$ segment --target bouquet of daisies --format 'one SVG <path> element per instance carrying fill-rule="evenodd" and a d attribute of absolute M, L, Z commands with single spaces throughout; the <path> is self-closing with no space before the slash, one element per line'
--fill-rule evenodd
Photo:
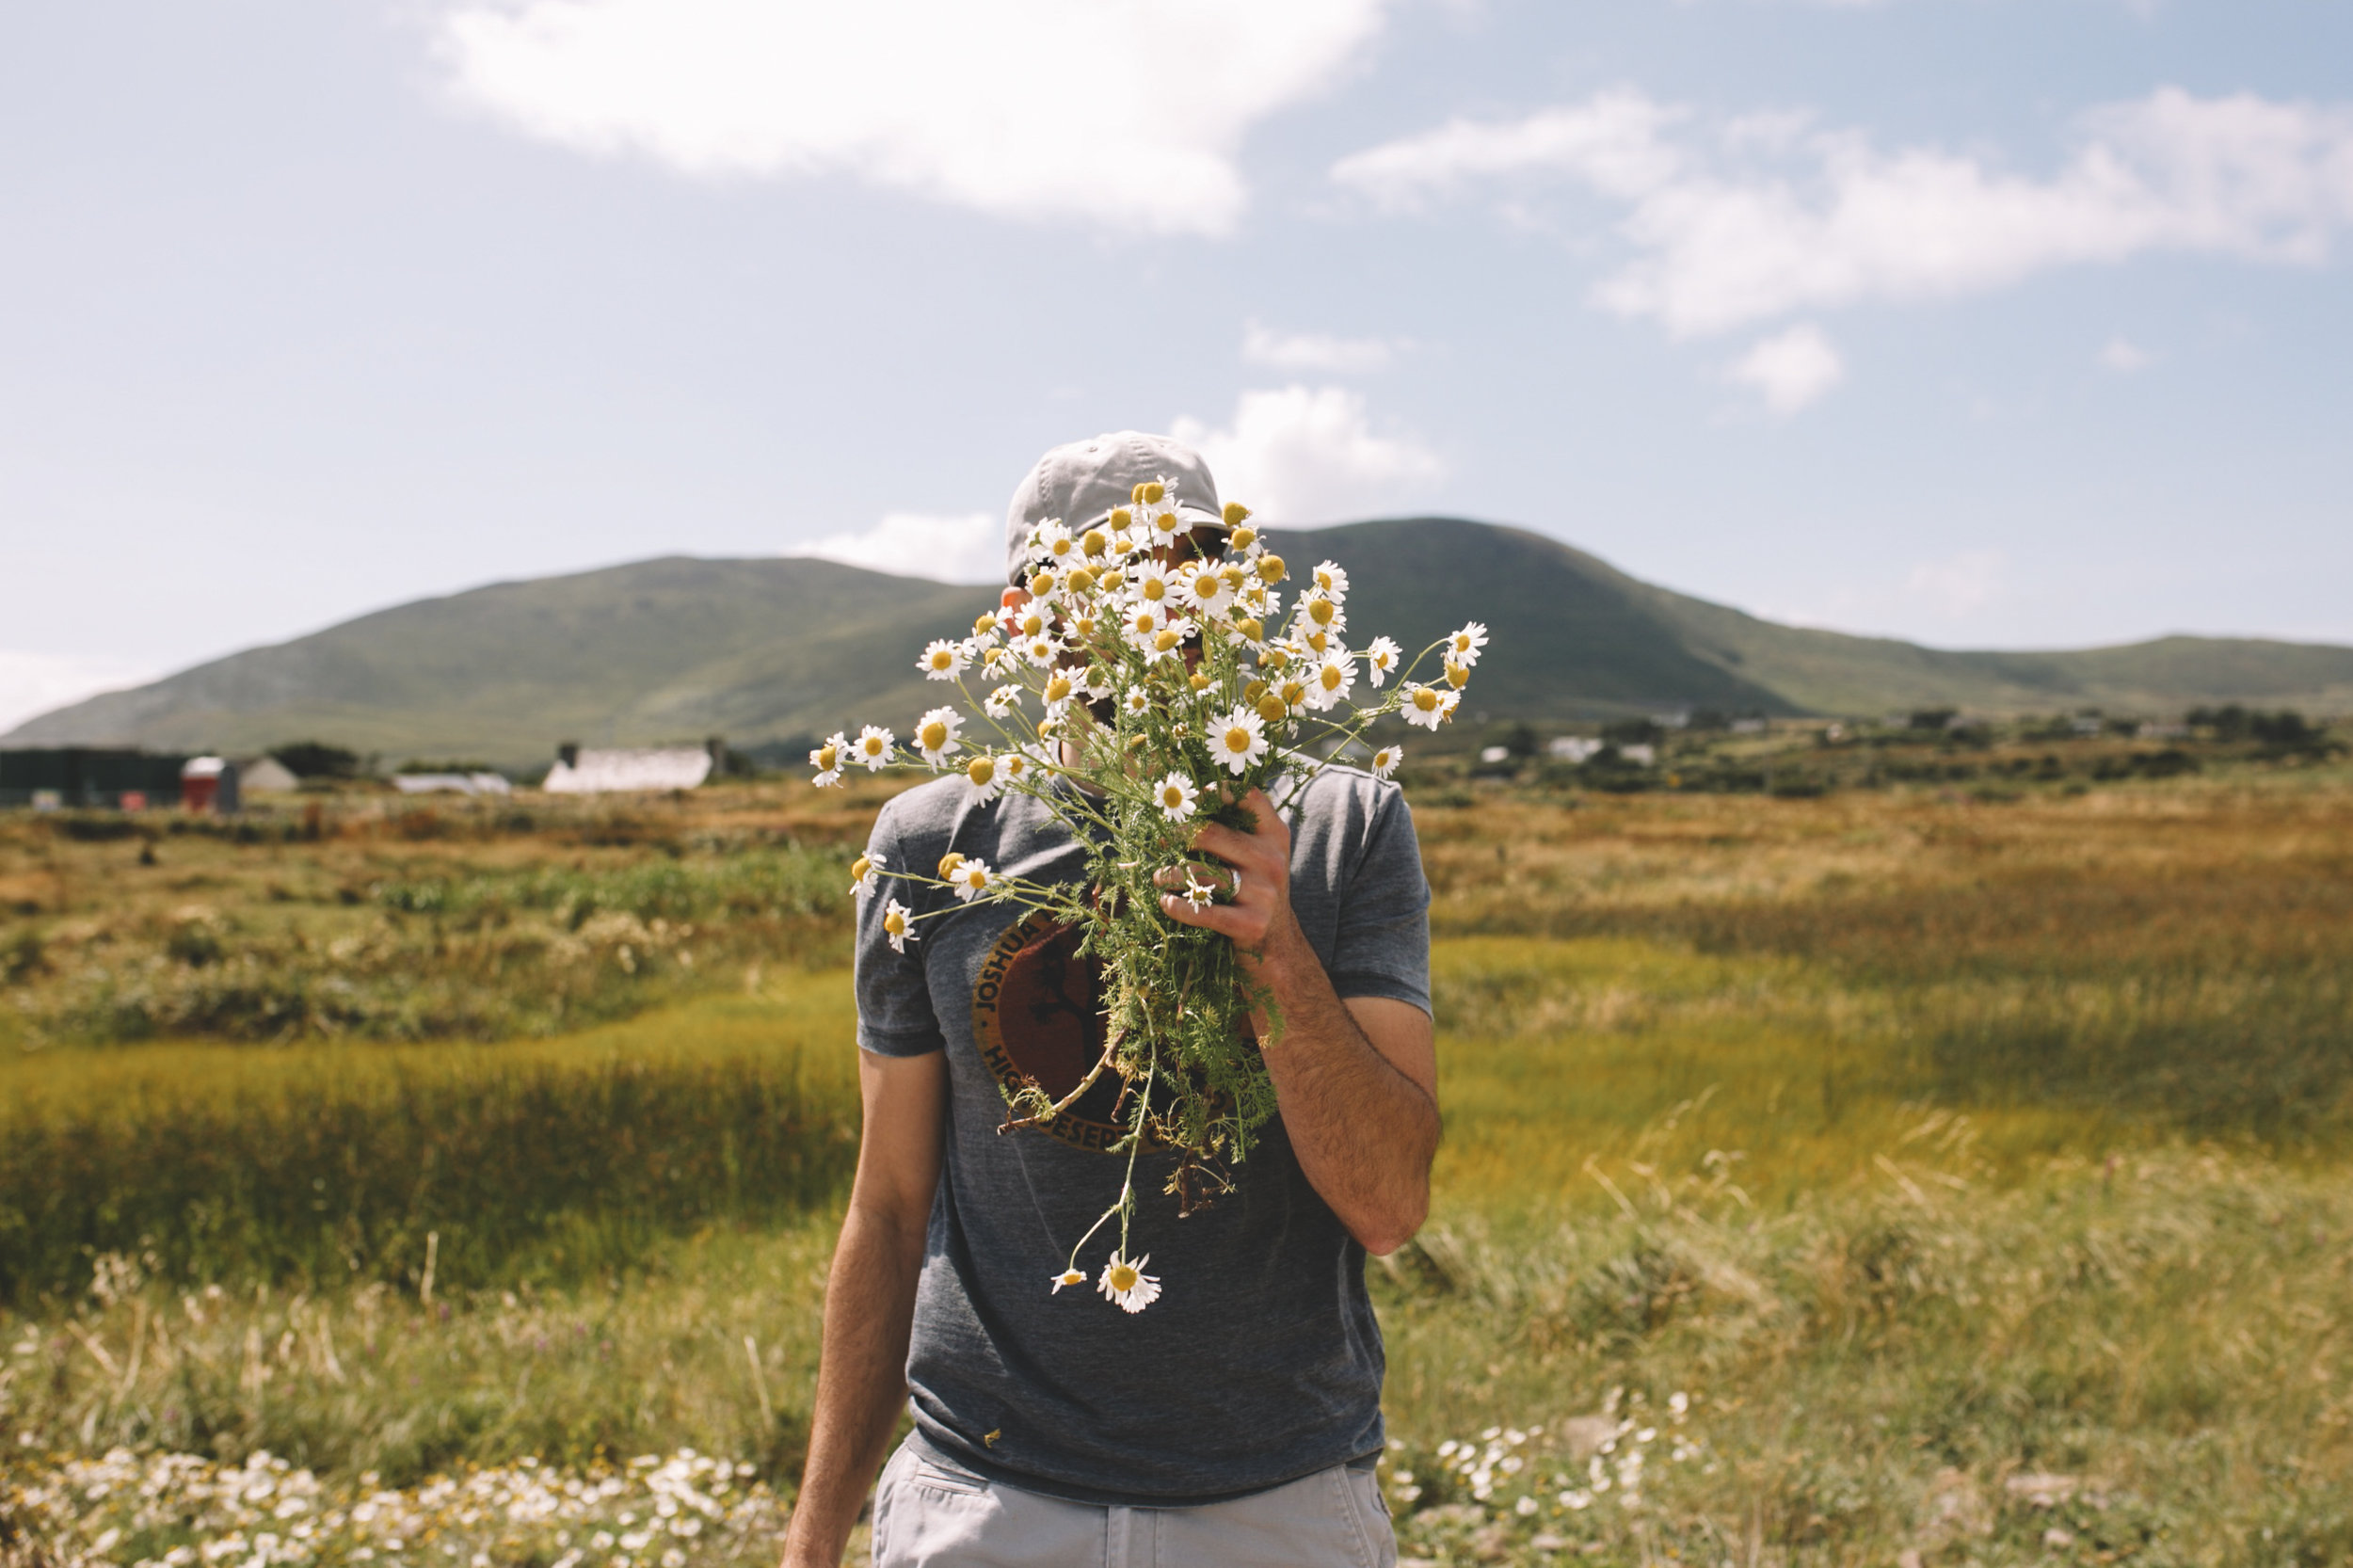
<path fill-rule="evenodd" d="M 1074 929 L 1101 974 L 1106 1043 L 1081 1081 L 1057 1095 L 1033 1081 L 1009 1091 L 1009 1127 L 1047 1126 L 1112 1074 L 1122 1084 L 1113 1117 L 1125 1133 L 1107 1152 L 1126 1159 L 1126 1180 L 1052 1286 L 1083 1284 L 1078 1257 L 1114 1218 L 1120 1237 L 1099 1281 L 1105 1296 L 1137 1312 L 1158 1293 L 1128 1247 L 1137 1155 L 1148 1145 L 1177 1155 L 1168 1187 L 1185 1213 L 1214 1199 L 1276 1105 L 1251 1016 L 1280 1032 L 1273 998 L 1248 983 L 1226 936 L 1169 919 L 1159 903 L 1173 872 L 1180 895 L 1198 909 L 1222 894 L 1225 879 L 1189 851 L 1201 821 L 1254 828 L 1240 802 L 1255 788 L 1285 800 L 1329 763 L 1357 761 L 1383 778 L 1396 771 L 1402 747 L 1371 739 L 1374 721 L 1392 715 L 1433 731 L 1452 715 L 1487 635 L 1475 621 L 1410 660 L 1389 636 L 1350 645 L 1347 572 L 1327 560 L 1285 602 L 1290 569 L 1238 504 L 1225 506 L 1222 553 L 1191 559 L 1193 523 L 1179 518 L 1172 486 L 1138 484 L 1128 505 L 1076 533 L 1053 520 L 1031 531 L 1026 591 L 977 619 L 969 638 L 931 642 L 918 663 L 928 678 L 953 684 L 968 701 L 925 712 L 905 742 L 878 726 L 834 735 L 809 754 L 819 787 L 836 784 L 851 765 L 876 771 L 906 762 L 961 775 L 984 801 L 1013 792 L 1036 799 L 1086 851 L 1086 875 L 1075 885 L 1032 884 L 952 853 L 936 867 L 883 867 L 863 856 L 853 870 L 859 897 L 873 896 L 883 876 L 951 889 L 959 902 L 1012 902 Z M 900 952 L 925 916 L 889 897 L 881 924 Z"/>

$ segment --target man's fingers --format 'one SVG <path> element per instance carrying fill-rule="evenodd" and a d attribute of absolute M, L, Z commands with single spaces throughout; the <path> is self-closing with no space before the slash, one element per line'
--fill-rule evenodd
<path fill-rule="evenodd" d="M 1238 866 L 1250 865 L 1263 870 L 1272 868 L 1277 861 L 1280 852 L 1263 837 L 1246 835 L 1219 824 L 1207 824 L 1196 831 L 1192 841 L 1193 847 Z"/>
<path fill-rule="evenodd" d="M 1160 901 L 1163 913 L 1179 923 L 1207 929 L 1231 937 L 1238 941 L 1255 941 L 1262 933 L 1264 920 L 1236 904 L 1208 904 L 1197 908 L 1184 899 L 1173 894 L 1162 894 Z"/>

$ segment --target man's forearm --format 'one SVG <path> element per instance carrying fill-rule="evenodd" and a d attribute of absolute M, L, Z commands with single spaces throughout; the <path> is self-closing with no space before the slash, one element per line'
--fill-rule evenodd
<path fill-rule="evenodd" d="M 1256 966 L 1257 979 L 1274 994 L 1283 1024 L 1265 1054 L 1283 1119 L 1304 1173 L 1354 1237 L 1376 1255 L 1394 1251 L 1417 1231 L 1428 1210 L 1430 1167 L 1440 1131 L 1433 1097 L 1383 1056 L 1336 993 L 1316 954 L 1293 924 Z"/>
<path fill-rule="evenodd" d="M 904 1368 L 924 1237 L 920 1227 L 904 1234 L 887 1220 L 854 1208 L 845 1219 L 827 1283 L 817 1394 L 806 1472 L 791 1520 L 784 1562 L 787 1568 L 838 1568 L 847 1538 L 886 1451 L 905 1395 Z"/>

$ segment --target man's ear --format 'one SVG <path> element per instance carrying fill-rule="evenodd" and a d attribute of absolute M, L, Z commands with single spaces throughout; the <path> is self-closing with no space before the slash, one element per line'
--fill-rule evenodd
<path fill-rule="evenodd" d="M 1032 596 L 1025 588 L 1015 586 L 1008 586 L 1000 593 L 1000 608 L 1009 612 L 1019 608 L 1030 601 Z"/>

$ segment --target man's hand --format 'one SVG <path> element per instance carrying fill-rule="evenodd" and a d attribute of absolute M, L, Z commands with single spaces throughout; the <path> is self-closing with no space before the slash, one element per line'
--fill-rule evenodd
<path fill-rule="evenodd" d="M 838 1568 L 848 1536 L 888 1446 L 906 1391 L 904 1374 L 916 1288 L 941 1162 L 948 1079 L 944 1052 L 893 1059 L 861 1051 L 859 1064 L 864 1126 L 853 1189 L 827 1284 L 816 1403 L 805 1476 L 789 1525 L 783 1568 Z"/>
<path fill-rule="evenodd" d="M 1412 1236 L 1427 1215 L 1430 1168 L 1438 1138 L 1433 1031 L 1429 1016 L 1411 1004 L 1379 997 L 1339 1000 L 1290 907 L 1289 882 L 1290 834 L 1264 792 L 1254 790 L 1241 803 L 1257 820 L 1252 833 L 1208 823 L 1192 842 L 1225 867 L 1174 868 L 1160 874 L 1163 889 L 1215 883 L 1225 901 L 1196 903 L 1176 890 L 1163 890 L 1160 907 L 1174 920 L 1231 936 L 1245 976 L 1273 994 L 1284 1028 L 1265 1053 L 1288 1133 L 1308 1179 L 1355 1238 L 1374 1254 L 1389 1254 Z M 1255 1020 L 1262 1042 L 1270 1032 L 1266 1018 Z"/>

